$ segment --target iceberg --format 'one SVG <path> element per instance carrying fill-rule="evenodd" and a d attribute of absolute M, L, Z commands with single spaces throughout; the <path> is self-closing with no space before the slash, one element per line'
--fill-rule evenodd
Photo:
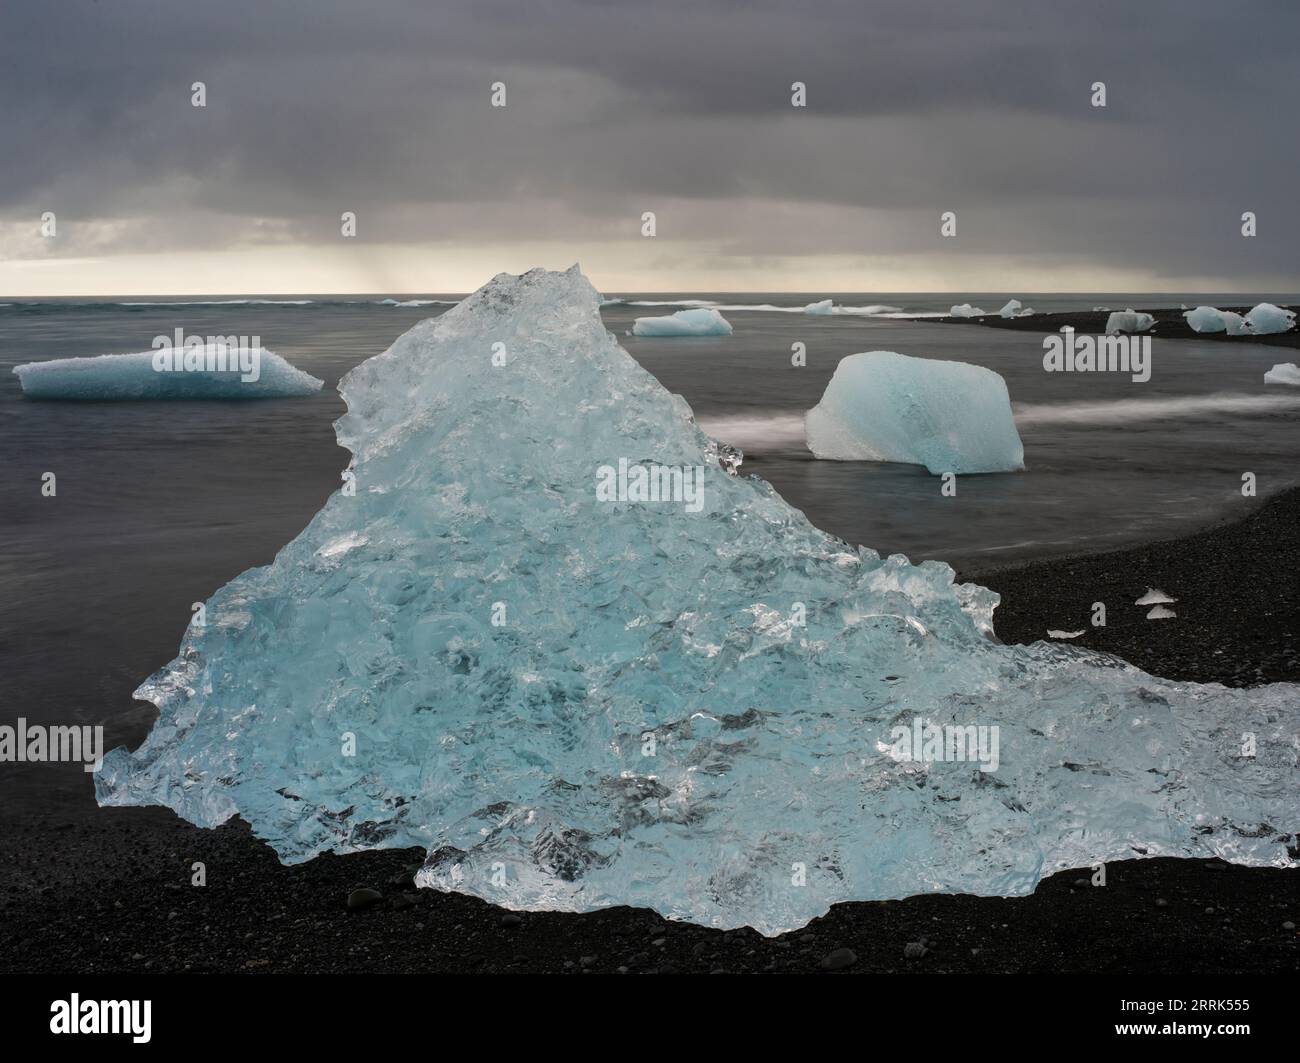
<path fill-rule="evenodd" d="M 801 926 L 836 902 L 944 891 L 1020 896 L 1056 870 L 1139 856 L 1217 857 L 1244 864 L 1292 867 L 1300 686 L 1243 690 L 1170 682 L 1070 644 L 1002 645 L 990 637 L 995 593 L 955 581 L 948 565 L 881 556 L 821 533 L 759 478 L 728 475 L 719 446 L 699 429 L 688 406 L 639 366 L 601 325 L 597 291 L 575 270 L 500 276 L 441 316 L 421 322 L 343 378 L 338 441 L 352 452 L 349 481 L 270 563 L 239 575 L 206 602 L 206 624 L 187 628 L 177 656 L 138 688 L 159 718 L 139 749 L 110 751 L 95 781 L 101 805 L 165 805 L 193 823 L 212 827 L 238 814 L 290 864 L 324 853 L 419 845 L 429 853 L 416 881 L 519 909 L 585 911 L 616 905 L 647 906 L 671 918 L 773 934 Z M 700 470 L 702 507 L 696 513 L 671 501 L 599 500 L 600 469 L 619 466 Z M 1241 757 L 1241 733 L 1256 734 L 1257 755 Z M 507 336 L 505 365 L 486 353 Z"/>
<path fill-rule="evenodd" d="M 1295 312 L 1265 302 L 1257 305 L 1245 315 L 1245 324 L 1252 334 L 1265 335 L 1282 333 L 1292 330 L 1295 322 Z"/>
<path fill-rule="evenodd" d="M 1226 332 L 1230 335 L 1266 335 L 1286 332 L 1295 326 L 1295 312 L 1268 303 L 1260 303 L 1244 316 L 1228 311 L 1221 311 L 1209 306 L 1199 306 L 1184 314 L 1190 327 L 1199 333 Z"/>
<path fill-rule="evenodd" d="M 1124 311 L 1110 312 L 1105 328 L 1106 334 L 1125 333 L 1138 333 L 1146 331 L 1153 326 L 1155 319 L 1151 314 L 1136 312 L 1130 309 Z"/>
<path fill-rule="evenodd" d="M 1265 383 L 1300 386 L 1300 368 L 1294 363 L 1280 363 L 1274 365 L 1264 376 Z"/>
<path fill-rule="evenodd" d="M 1243 316 L 1234 312 L 1225 310 L 1219 312 L 1226 326 L 1226 331 L 1228 335 L 1249 335 L 1250 333 L 1245 320 Z"/>
<path fill-rule="evenodd" d="M 823 300 L 806 305 L 803 311 L 807 314 L 814 315 L 830 315 L 834 313 L 833 302 L 828 298 Z"/>
<path fill-rule="evenodd" d="M 1017 299 L 1012 298 L 1003 306 L 999 312 L 999 316 L 1006 319 L 1018 317 L 1031 316 L 1035 313 L 1031 308 L 1023 308 L 1022 303 Z"/>
<path fill-rule="evenodd" d="M 227 347 L 215 344 L 177 349 L 174 366 L 168 350 L 55 359 L 13 367 L 27 398 L 49 400 L 237 400 L 308 396 L 319 391 L 324 382 L 296 368 L 277 355 L 262 348 Z"/>
<path fill-rule="evenodd" d="M 1198 306 L 1194 309 L 1188 311 L 1183 314 L 1189 326 L 1197 333 L 1210 333 L 1223 332 L 1227 330 L 1227 323 L 1222 313 L 1217 308 L 1206 306 Z"/>
<path fill-rule="evenodd" d="M 818 459 L 897 462 L 924 465 L 932 474 L 997 472 L 1023 469 L 1023 446 L 1014 422 L 1005 380 L 993 370 L 964 363 L 911 357 L 884 350 L 853 354 L 841 360 L 818 405 L 807 413 L 805 423 L 807 444 Z"/>
<path fill-rule="evenodd" d="M 717 336 L 732 335 L 732 327 L 717 309 L 709 308 L 694 308 L 679 311 L 666 316 L 636 318 L 632 332 L 635 336 L 650 337 Z"/>
<path fill-rule="evenodd" d="M 949 316 L 962 318 L 981 317 L 987 315 L 983 309 L 975 307 L 968 303 L 951 306 Z"/>

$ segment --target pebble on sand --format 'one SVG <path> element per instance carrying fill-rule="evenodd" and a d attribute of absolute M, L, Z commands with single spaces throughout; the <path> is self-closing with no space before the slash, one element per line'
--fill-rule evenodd
<path fill-rule="evenodd" d="M 347 899 L 347 909 L 352 910 L 361 910 L 369 908 L 381 902 L 384 896 L 378 891 L 371 888 L 357 888 L 350 892 Z"/>
<path fill-rule="evenodd" d="M 824 970 L 832 971 L 840 970 L 848 967 L 857 962 L 857 955 L 852 949 L 846 947 L 835 949 L 822 958 L 820 965 Z"/>

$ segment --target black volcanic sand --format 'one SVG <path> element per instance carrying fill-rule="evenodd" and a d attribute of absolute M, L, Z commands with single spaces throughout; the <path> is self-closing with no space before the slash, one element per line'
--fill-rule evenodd
<path fill-rule="evenodd" d="M 510 913 L 473 898 L 413 889 L 410 876 L 424 854 L 410 849 L 332 856 L 288 868 L 238 820 L 212 831 L 192 827 L 162 809 L 96 809 L 89 798 L 90 779 L 75 767 L 58 767 L 69 773 L 68 797 L 39 804 L 8 786 L 0 810 L 0 969 L 21 972 L 471 972 L 646 973 L 777 972 L 950 972 L 1275 973 L 1300 971 L 1300 870 L 1234 867 L 1216 860 L 1140 859 L 1109 864 L 1105 887 L 1093 887 L 1086 869 L 1057 873 L 1024 899 L 931 894 L 900 901 L 844 903 L 803 929 L 769 940 L 750 930 L 723 932 L 667 921 L 648 911 L 620 908 L 590 914 Z M 1034 641 L 1049 628 L 1088 629 L 1075 644 L 1119 654 L 1158 676 L 1246 685 L 1296 677 L 1300 488 L 1271 499 L 1243 520 L 1178 540 L 1104 555 L 1056 560 L 977 575 L 1004 596 L 995 621 L 1004 641 Z M 1145 610 L 1130 605 L 1150 585 L 1177 597 L 1175 620 L 1145 621 Z M 1086 621 L 1094 600 L 1108 603 L 1108 626 L 1092 630 Z M 375 904 L 349 909 L 349 894 L 359 887 L 377 891 Z M 191 886 L 193 862 L 206 865 L 207 885 Z"/>
<path fill-rule="evenodd" d="M 974 324 L 997 328 L 1048 333 L 1057 332 L 1064 326 L 1072 326 L 1078 333 L 1103 334 L 1111 311 L 1077 311 L 1050 313 L 1035 313 L 1029 316 L 1003 319 L 995 312 L 983 316 L 967 318 L 949 316 L 919 319 L 928 323 L 951 324 Z M 1144 334 L 1159 338 L 1189 338 L 1241 344 L 1256 344 L 1300 348 L 1300 331 L 1293 329 L 1289 332 L 1265 335 L 1230 336 L 1226 333 L 1198 333 L 1189 327 L 1180 309 L 1140 309 L 1156 318 L 1153 327 Z M 1225 306 L 1217 308 L 1245 315 L 1253 306 Z M 1284 307 L 1300 313 L 1300 306 Z M 1112 310 L 1126 311 L 1127 307 L 1115 306 Z"/>
<path fill-rule="evenodd" d="M 1300 487 L 1271 498 L 1240 521 L 1222 524 L 1190 536 L 1097 555 L 1061 558 L 959 576 L 998 591 L 1003 599 L 995 613 L 995 629 L 1005 643 L 1026 643 L 1047 639 L 1047 630 L 1084 633 L 1069 644 L 1117 655 L 1152 674 L 1173 679 L 1241 686 L 1283 681 L 1300 682 Z M 1133 604 L 1151 587 L 1178 601 L 1166 607 L 1178 615 L 1173 619 L 1147 620 L 1148 608 Z M 1091 618 L 1096 601 L 1106 605 L 1106 626 L 1092 627 Z"/>

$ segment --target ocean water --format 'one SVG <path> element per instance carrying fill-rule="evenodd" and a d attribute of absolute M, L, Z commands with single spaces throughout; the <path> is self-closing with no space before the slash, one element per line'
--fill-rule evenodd
<path fill-rule="evenodd" d="M 1264 385 L 1262 374 L 1276 362 L 1295 360 L 1293 350 L 1155 338 L 1152 378 L 1139 384 L 1122 374 L 1047 374 L 1042 367 L 1042 334 L 901 320 L 898 314 L 934 314 L 965 301 L 996 312 L 1007 294 L 832 295 L 837 305 L 900 310 L 826 317 L 798 313 L 811 294 L 697 294 L 624 298 L 603 308 L 604 320 L 625 347 L 669 388 L 685 396 L 708 431 L 746 451 L 742 472 L 760 475 L 826 531 L 886 553 L 945 560 L 966 573 L 1030 558 L 1099 550 L 1176 534 L 1246 510 L 1241 474 L 1254 472 L 1262 496 L 1296 482 L 1300 391 Z M 410 306 L 381 305 L 378 296 L 289 296 L 284 301 L 211 299 L 0 300 L 0 527 L 0 690 L 6 723 L 17 717 L 108 725 L 108 744 L 139 741 L 153 712 L 129 698 L 138 682 L 173 656 L 192 606 L 246 568 L 265 563 L 304 526 L 339 481 L 349 455 L 335 444 L 331 423 L 344 409 L 333 387 L 346 370 L 382 350 L 415 321 L 442 311 L 455 295 L 437 295 Z M 817 402 L 840 357 L 875 349 L 977 363 L 1006 377 L 1025 448 L 1025 472 L 962 477 L 955 498 L 940 495 L 940 480 L 913 466 L 815 461 L 803 445 L 802 413 Z M 11 366 L 39 359 L 148 350 L 154 336 L 178 329 L 194 334 L 250 336 L 326 384 L 313 398 L 251 402 L 43 403 L 24 399 Z M 667 313 L 687 299 L 717 303 L 735 328 L 732 337 L 656 339 L 627 336 L 637 315 Z M 1039 311 L 1253 302 L 1241 295 L 1018 295 Z M 57 496 L 41 497 L 41 476 L 56 473 Z M 806 345 L 807 366 L 791 367 L 793 343 Z M 1294 296 L 1262 294 L 1254 298 L 1294 303 Z"/>

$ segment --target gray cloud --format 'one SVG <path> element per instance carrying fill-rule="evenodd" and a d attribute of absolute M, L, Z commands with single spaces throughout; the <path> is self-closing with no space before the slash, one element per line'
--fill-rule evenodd
<path fill-rule="evenodd" d="M 1300 102 L 1293 51 L 1300 11 L 1291 0 L 1234 6 L 1213 2 L 910 0 L 803 5 L 711 2 L 420 3 L 415 0 L 172 3 L 153 0 L 66 3 L 9 0 L 0 11 L 0 223 L 18 224 L 56 208 L 69 239 L 38 254 L 112 253 L 268 241 L 336 241 L 341 210 L 357 210 L 367 239 L 392 242 L 583 241 L 634 238 L 641 210 L 659 209 L 662 239 L 690 236 L 729 253 L 758 257 L 842 253 L 1023 256 L 1142 267 L 1167 276 L 1294 279 L 1298 222 L 1291 192 L 1299 154 L 1287 120 Z M 1246 241 L 1237 231 L 1242 210 L 1258 212 L 1261 235 Z M 938 239 L 938 213 L 958 212 L 958 240 Z M 789 107 L 790 83 L 807 82 L 809 107 Z M 506 81 L 510 106 L 490 108 L 489 85 Z M 1090 84 L 1106 81 L 1109 107 L 1089 106 Z M 208 108 L 190 107 L 190 83 L 207 83 Z M 78 219 L 100 225 L 78 238 Z"/>

